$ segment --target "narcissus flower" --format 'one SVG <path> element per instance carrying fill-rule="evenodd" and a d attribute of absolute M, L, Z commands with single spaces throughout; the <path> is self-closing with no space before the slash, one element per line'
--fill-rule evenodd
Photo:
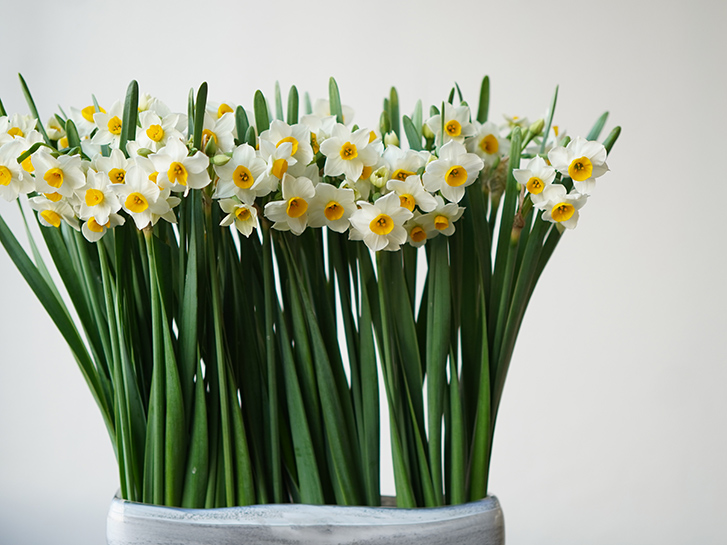
<path fill-rule="evenodd" d="M 342 233 L 348 229 L 349 225 L 349 219 L 356 209 L 355 194 L 353 189 L 343 188 L 337 188 L 331 184 L 323 183 L 319 183 L 315 188 L 315 196 L 311 203 L 308 211 L 309 219 L 309 223 L 311 227 L 321 227 L 325 226 L 337 232 Z"/>
<path fill-rule="evenodd" d="M 436 137 L 435 141 L 437 145 L 444 144 L 451 141 L 462 143 L 466 137 L 471 136 L 475 133 L 475 128 L 470 121 L 470 111 L 468 106 L 464 105 L 456 107 L 449 103 L 445 103 L 445 107 L 444 116 L 441 113 L 433 116 L 426 121 L 426 124 Z M 444 122 L 442 121 L 442 117 L 444 117 Z"/>
<path fill-rule="evenodd" d="M 120 141 L 122 130 L 123 120 L 123 103 L 117 100 L 111 108 L 108 113 L 103 112 L 97 112 L 93 113 L 93 118 L 94 122 L 98 128 L 98 132 L 93 136 L 92 141 L 94 144 L 101 145 L 107 144 L 114 148 L 118 148 Z"/>
<path fill-rule="evenodd" d="M 74 191 L 86 184 L 86 178 L 82 169 L 82 162 L 79 156 L 60 155 L 57 159 L 44 149 L 33 155 L 33 164 L 35 168 L 35 188 L 40 193 L 57 193 L 68 198 L 72 197 Z"/>
<path fill-rule="evenodd" d="M 283 200 L 270 202 L 265 206 L 264 213 L 267 218 L 274 222 L 273 228 L 280 230 L 289 230 L 298 236 L 305 230 L 308 220 L 308 211 L 311 202 L 314 198 L 316 191 L 311 180 L 304 177 L 295 178 L 290 175 L 286 174 L 282 182 L 282 194 Z"/>
<path fill-rule="evenodd" d="M 17 161 L 17 157 L 22 154 L 25 143 L 21 138 L 10 142 L 0 147 L 0 196 L 7 201 L 15 200 L 19 194 L 26 194 L 34 190 L 32 177 L 26 173 Z"/>
<path fill-rule="evenodd" d="M 108 230 L 121 225 L 124 225 L 125 221 L 124 217 L 118 214 L 111 214 L 108 221 L 103 224 L 97 222 L 93 216 L 81 226 L 81 231 L 86 239 L 90 242 L 96 242 L 104 236 Z"/>
<path fill-rule="evenodd" d="M 389 180 L 386 187 L 395 193 L 399 198 L 402 206 L 413 212 L 416 206 L 423 212 L 429 212 L 435 209 L 437 202 L 434 196 L 424 189 L 420 176 L 416 175 L 410 175 L 403 181 L 396 179 Z"/>
<path fill-rule="evenodd" d="M 588 196 L 572 191 L 568 195 L 565 186 L 558 184 L 551 184 L 542 191 L 543 200 L 537 204 L 537 208 L 543 210 L 542 219 L 551 222 L 568 229 L 572 229 L 576 227 L 579 217 L 579 209 L 585 205 Z"/>
<path fill-rule="evenodd" d="M 575 190 L 582 194 L 589 195 L 595 190 L 596 179 L 609 170 L 606 163 L 607 153 L 603 145 L 594 141 L 589 141 L 581 137 L 577 137 L 565 147 L 552 148 L 548 154 L 548 158 L 553 167 L 564 176 L 568 176 L 573 180 Z"/>
<path fill-rule="evenodd" d="M 91 163 L 91 167 L 99 172 L 104 173 L 111 184 L 123 184 L 125 181 L 126 171 L 134 165 L 134 159 L 127 159 L 121 150 L 112 150 L 108 158 L 101 155 L 96 155 Z"/>
<path fill-rule="evenodd" d="M 455 231 L 455 222 L 460 219 L 465 209 L 453 203 L 445 203 L 441 197 L 436 196 L 436 207 L 430 212 L 421 216 L 418 221 L 420 222 L 430 239 L 440 233 L 447 236 L 451 236 Z"/>
<path fill-rule="evenodd" d="M 358 202 L 359 207 L 350 218 L 352 228 L 349 233 L 349 239 L 354 240 L 363 240 L 372 252 L 381 250 L 396 251 L 406 242 L 408 235 L 407 230 L 403 227 L 404 223 L 412 217 L 413 213 L 400 205 L 400 200 L 395 193 L 390 193 L 378 199 L 373 204 L 362 201 Z"/>
<path fill-rule="evenodd" d="M 169 189 L 163 190 L 149 178 L 146 172 L 139 167 L 135 166 L 127 171 L 126 183 L 115 186 L 123 208 L 133 219 L 138 229 L 143 229 L 149 225 L 155 223 L 160 216 L 172 220 L 174 219 L 168 215 L 172 208 L 168 201 Z"/>
<path fill-rule="evenodd" d="M 459 202 L 464 195 L 466 186 L 473 184 L 484 165 L 482 159 L 475 154 L 466 152 L 465 146 L 455 141 L 451 141 L 441 147 L 439 154 L 439 159 L 431 162 L 427 166 L 422 178 L 425 188 L 432 193 L 439 191 L 449 202 Z"/>
<path fill-rule="evenodd" d="M 272 184 L 265 184 L 263 176 L 267 168 L 266 162 L 257 155 L 256 150 L 247 144 L 242 144 L 233 151 L 232 158 L 224 165 L 214 167 L 219 179 L 214 198 L 228 198 L 236 195 L 240 200 L 252 202 L 254 198 L 264 196 L 277 188 L 277 179 L 272 180 Z"/>
<path fill-rule="evenodd" d="M 210 160 L 205 154 L 198 150 L 192 157 L 188 156 L 189 149 L 180 140 L 170 140 L 166 146 L 157 153 L 149 156 L 158 174 L 157 183 L 161 188 L 169 188 L 173 191 L 184 191 L 185 196 L 192 189 L 200 189 L 207 186 L 211 181 L 207 169 Z"/>
<path fill-rule="evenodd" d="M 29 199 L 29 204 L 33 210 L 38 211 L 38 218 L 41 224 L 47 227 L 52 227 L 59 228 L 63 220 L 74 229 L 79 230 L 79 225 L 72 208 L 66 199 L 51 200 L 43 196 L 39 196 Z"/>
<path fill-rule="evenodd" d="M 220 206 L 227 215 L 220 223 L 221 226 L 229 226 L 234 222 L 236 229 L 245 236 L 249 237 L 253 230 L 258 227 L 257 209 L 254 207 L 253 202 L 241 201 L 237 199 L 230 198 L 228 199 L 223 199 L 219 201 Z"/>
<path fill-rule="evenodd" d="M 100 173 L 90 170 L 87 174 L 87 183 L 76 191 L 79 203 L 78 211 L 79 217 L 84 220 L 90 220 L 92 217 L 98 225 L 104 225 L 108 223 L 110 215 L 114 214 L 119 211 L 121 205 L 115 192 L 105 173 Z"/>
<path fill-rule="evenodd" d="M 530 194 L 532 201 L 534 205 L 540 202 L 544 199 L 543 194 L 543 190 L 552 183 L 555 177 L 556 173 L 555 169 L 547 164 L 543 158 L 536 156 L 528 161 L 527 166 L 523 169 L 514 169 L 513 174 L 518 183 L 524 186 Z"/>
<path fill-rule="evenodd" d="M 147 110 L 139 114 L 139 121 L 142 127 L 137 130 L 137 135 L 136 140 L 141 147 L 149 149 L 154 152 L 158 151 L 166 145 L 170 139 L 184 140 L 183 132 L 186 121 L 186 117 L 179 114 L 170 114 L 162 118 L 153 111 Z"/>
<path fill-rule="evenodd" d="M 371 130 L 361 128 L 352 133 L 345 125 L 336 124 L 333 129 L 331 137 L 320 144 L 320 152 L 327 157 L 324 167 L 324 175 L 329 176 L 338 176 L 343 174 L 349 180 L 356 181 L 361 177 L 365 166 L 371 167 L 376 164 L 380 155 L 374 145 L 368 145 L 372 142 L 370 138 Z"/>
<path fill-rule="evenodd" d="M 302 124 L 289 125 L 278 119 L 272 121 L 270 128 L 260 134 L 260 141 L 268 141 L 278 147 L 286 143 L 291 143 L 291 157 L 296 161 L 290 164 L 291 169 L 289 173 L 294 176 L 303 175 L 303 172 L 312 159 L 314 154 L 310 141 L 310 130 L 306 125 Z"/>
<path fill-rule="evenodd" d="M 487 164 L 493 164 L 502 157 L 509 155 L 510 145 L 510 141 L 500 136 L 499 129 L 495 123 L 491 122 L 487 122 L 481 125 L 478 124 L 476 133 L 473 138 L 467 140 L 467 150 L 478 155 Z"/>

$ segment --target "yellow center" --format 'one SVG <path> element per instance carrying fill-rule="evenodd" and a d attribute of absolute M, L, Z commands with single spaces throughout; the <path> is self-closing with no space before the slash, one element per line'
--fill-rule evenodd
<path fill-rule="evenodd" d="M 116 184 L 121 184 L 125 183 L 125 170 L 116 168 L 115 168 L 110 171 L 108 175 L 111 183 Z"/>
<path fill-rule="evenodd" d="M 60 201 L 62 197 L 63 196 L 56 192 L 52 193 L 44 193 L 44 196 L 52 202 L 56 202 Z"/>
<path fill-rule="evenodd" d="M 451 120 L 445 124 L 445 129 L 446 133 L 451 137 L 458 137 L 461 133 L 461 126 L 459 122 L 455 120 Z"/>
<path fill-rule="evenodd" d="M 0 186 L 8 186 L 12 180 L 12 174 L 8 168 L 4 166 L 0 166 Z"/>
<path fill-rule="evenodd" d="M 298 149 L 298 140 L 291 136 L 282 139 L 276 144 L 276 148 L 285 143 L 288 142 L 292 144 L 292 147 L 291 156 L 293 156 L 297 153 Z"/>
<path fill-rule="evenodd" d="M 236 219 L 243 222 L 249 220 L 251 217 L 251 213 L 249 209 L 247 208 L 242 207 L 237 209 L 235 213 Z"/>
<path fill-rule="evenodd" d="M 104 200 L 104 196 L 103 192 L 97 189 L 87 189 L 85 196 L 85 201 L 87 206 L 95 206 L 101 204 Z"/>
<path fill-rule="evenodd" d="M 327 219 L 331 221 L 335 221 L 341 219 L 344 212 L 344 208 L 338 202 L 334 201 L 330 201 L 324 208 L 324 213 Z"/>
<path fill-rule="evenodd" d="M 458 187 L 466 183 L 468 175 L 466 170 L 462 166 L 456 165 L 448 170 L 445 176 L 445 181 L 449 186 L 454 187 Z"/>
<path fill-rule="evenodd" d="M 21 165 L 24 170 L 29 173 L 33 173 L 35 170 L 30 157 L 29 155 L 25 160 L 22 161 Z"/>
<path fill-rule="evenodd" d="M 442 215 L 438 215 L 435 219 L 434 224 L 435 228 L 440 231 L 446 229 L 449 225 L 449 221 L 447 217 Z"/>
<path fill-rule="evenodd" d="M 563 202 L 554 206 L 551 211 L 551 215 L 554 221 L 561 222 L 569 220 L 573 215 L 575 211 L 575 207 L 571 204 Z"/>
<path fill-rule="evenodd" d="M 361 174 L 360 179 L 364 180 L 369 179 L 374 169 L 370 166 L 364 166 Z"/>
<path fill-rule="evenodd" d="M 499 141 L 493 134 L 489 134 L 480 140 L 479 146 L 482 151 L 487 154 L 491 155 L 497 153 L 499 149 Z"/>
<path fill-rule="evenodd" d="M 248 168 L 240 164 L 235 170 L 232 177 L 234 184 L 238 187 L 245 189 L 249 189 L 254 183 L 254 179 L 251 173 Z"/>
<path fill-rule="evenodd" d="M 403 194 L 399 196 L 401 206 L 409 210 L 409 211 L 413 211 L 416 204 L 414 197 L 410 194 Z"/>
<path fill-rule="evenodd" d="M 146 130 L 146 134 L 153 142 L 160 142 L 163 138 L 165 133 L 161 126 L 157 124 L 153 124 Z"/>
<path fill-rule="evenodd" d="M 24 137 L 24 134 L 20 128 L 16 127 L 12 127 L 12 128 L 8 130 L 7 134 L 8 134 L 14 138 L 19 136 L 20 137 Z"/>
<path fill-rule="evenodd" d="M 150 174 L 148 178 L 151 181 L 156 184 L 157 183 L 158 171 L 155 171 Z"/>
<path fill-rule="evenodd" d="M 109 120 L 107 125 L 109 132 L 115 135 L 120 135 L 122 127 L 122 122 L 116 115 Z"/>
<path fill-rule="evenodd" d="M 220 118 L 226 113 L 232 113 L 233 109 L 227 104 L 226 103 L 222 103 L 218 108 L 217 113 L 218 118 Z"/>
<path fill-rule="evenodd" d="M 276 178 L 282 179 L 286 172 L 287 172 L 288 166 L 287 160 L 282 158 L 274 161 L 272 169 L 272 173 Z"/>
<path fill-rule="evenodd" d="M 51 210 L 43 210 L 40 214 L 43 219 L 49 224 L 57 228 L 60 227 L 61 219 L 60 215 L 55 212 Z"/>
<path fill-rule="evenodd" d="M 69 145 L 68 139 L 65 135 L 64 137 L 61 137 L 58 141 L 59 149 L 64 149 L 70 146 Z"/>
<path fill-rule="evenodd" d="M 125 203 L 125 207 L 130 211 L 134 213 L 141 213 L 145 211 L 148 207 L 148 202 L 145 197 L 141 194 L 136 192 L 130 194 L 127 198 Z"/>
<path fill-rule="evenodd" d="M 532 194 L 540 194 L 543 190 L 545 185 L 541 179 L 537 177 L 533 176 L 528 181 L 526 185 L 527 190 Z"/>
<path fill-rule="evenodd" d="M 308 203 L 303 199 L 299 197 L 292 197 L 288 202 L 286 212 L 289 217 L 293 218 L 297 218 L 301 216 L 306 213 L 308 207 Z"/>
<path fill-rule="evenodd" d="M 387 235 L 393 230 L 394 224 L 393 219 L 389 216 L 385 214 L 380 214 L 371 221 L 369 226 L 372 232 L 378 235 Z"/>
<path fill-rule="evenodd" d="M 557 125 L 553 125 L 553 130 L 556 137 L 559 135 L 559 127 Z"/>
<path fill-rule="evenodd" d="M 317 139 L 316 134 L 311 132 L 311 144 L 313 151 L 314 154 L 318 153 L 319 149 L 319 145 Z"/>
<path fill-rule="evenodd" d="M 392 178 L 395 179 L 402 181 L 405 181 L 409 175 L 410 176 L 415 175 L 415 173 L 414 172 L 403 169 L 396 169 L 392 175 Z"/>
<path fill-rule="evenodd" d="M 357 153 L 357 149 L 355 145 L 349 142 L 347 142 L 341 147 L 340 154 L 341 159 L 346 160 L 351 160 L 356 158 L 358 154 Z"/>
<path fill-rule="evenodd" d="M 91 105 L 83 108 L 81 112 L 84 119 L 90 123 L 94 123 L 93 115 L 98 112 L 96 112 L 95 106 Z M 98 110 L 102 113 L 107 113 L 102 107 Z"/>
<path fill-rule="evenodd" d="M 422 227 L 418 226 L 412 229 L 410 235 L 413 241 L 417 243 L 421 242 L 427 238 L 425 230 Z"/>
<path fill-rule="evenodd" d="M 590 178 L 592 174 L 593 168 L 591 161 L 585 156 L 572 161 L 568 169 L 569 176 L 575 181 L 581 182 Z"/>
<path fill-rule="evenodd" d="M 374 131 L 370 131 L 369 136 L 369 143 L 373 142 L 377 137 L 375 132 Z"/>
<path fill-rule="evenodd" d="M 208 129 L 204 129 L 203 132 L 203 142 L 208 142 L 211 138 L 216 144 L 219 142 L 215 133 Z"/>
<path fill-rule="evenodd" d="M 176 162 L 172 162 L 168 170 L 168 178 L 171 183 L 178 183 L 186 187 L 187 183 L 188 174 L 186 169 L 182 163 Z"/>
<path fill-rule="evenodd" d="M 51 168 L 44 174 L 44 179 L 48 185 L 57 189 L 61 187 L 64 179 L 63 172 L 60 168 Z"/>
<path fill-rule="evenodd" d="M 104 226 L 97 223 L 95 219 L 96 218 L 91 217 L 87 222 L 86 225 L 89 230 L 96 233 L 102 233 L 104 230 Z"/>

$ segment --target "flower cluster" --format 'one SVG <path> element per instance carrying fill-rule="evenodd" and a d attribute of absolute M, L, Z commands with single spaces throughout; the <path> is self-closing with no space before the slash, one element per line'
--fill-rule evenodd
<path fill-rule="evenodd" d="M 36 130 L 37 121 L 29 116 L 0 117 L 0 196 L 9 201 L 27 194 L 43 225 L 57 227 L 64 221 L 91 241 L 99 240 L 107 231 L 131 219 L 139 230 L 155 224 L 160 219 L 176 223 L 175 208 L 191 189 L 204 190 L 226 213 L 220 225 L 234 226 L 247 237 L 265 220 L 274 228 L 300 234 L 308 228 L 324 227 L 364 242 L 373 251 L 399 249 L 405 242 L 418 247 L 437 235 L 451 236 L 464 209 L 460 204 L 468 187 L 492 174 L 510 152 L 512 123 L 501 126 L 473 121 L 468 106 L 445 104 L 443 110 L 424 122 L 420 129 L 428 143 L 424 150 L 401 149 L 396 138 L 350 124 L 354 113 L 344 106 L 340 124 L 325 100 L 318 100 L 312 112 L 291 125 L 277 118 L 251 140 L 238 132 L 234 104 L 208 104 L 204 114 L 202 150 L 193 148 L 186 115 L 175 113 L 157 99 L 145 95 L 139 102 L 138 122 L 129 142 L 122 149 L 123 103 L 117 102 L 107 110 L 96 105 L 70 111 L 80 145 L 70 150 L 64 117 L 54 116 L 45 127 L 47 138 Z M 578 212 L 595 187 L 596 179 L 608 170 L 604 145 L 578 137 L 564 147 L 555 133 L 540 149 L 549 149 L 547 155 L 533 152 L 513 175 L 544 219 L 572 229 L 578 221 Z M 570 193 L 562 182 L 567 179 L 573 180 Z"/>

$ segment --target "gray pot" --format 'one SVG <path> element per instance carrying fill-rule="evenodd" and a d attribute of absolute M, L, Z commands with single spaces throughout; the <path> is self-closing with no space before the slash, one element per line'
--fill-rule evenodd
<path fill-rule="evenodd" d="M 489 496 L 482 500 L 461 505 L 436 508 L 403 509 L 383 507 L 316 506 L 296 504 L 280 504 L 212 509 L 191 509 L 173 508 L 136 503 L 114 498 L 110 507 L 107 522 L 107 541 L 109 545 L 294 545 L 390 544 L 403 545 L 505 545 L 503 513 L 496 497 Z"/>

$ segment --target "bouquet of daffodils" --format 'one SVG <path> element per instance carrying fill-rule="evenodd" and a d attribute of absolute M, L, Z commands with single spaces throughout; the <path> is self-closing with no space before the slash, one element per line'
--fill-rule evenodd
<path fill-rule="evenodd" d="M 207 102 L 207 84 L 190 93 L 186 115 L 175 112 L 131 83 L 124 101 L 61 111 L 44 124 L 21 76 L 31 115 L 7 115 L 0 102 L 0 197 L 17 201 L 25 219 L 31 210 L 56 271 L 52 276 L 27 221 L 28 253 L 0 217 L 0 241 L 65 338 L 100 409 L 117 456 L 122 498 L 149 503 L 201 508 L 275 502 L 380 505 L 380 383 L 388 406 L 397 506 L 408 507 L 463 503 L 485 497 L 497 409 L 523 314 L 538 279 L 564 231 L 576 227 L 581 209 L 607 167 L 605 158 L 619 135 L 618 126 L 602 143 L 596 142 L 607 118 L 605 113 L 586 138 L 571 138 L 552 124 L 557 92 L 545 118 L 531 124 L 515 117 L 502 126 L 488 120 L 489 78 L 483 79 L 476 115 L 457 88 L 425 117 L 420 100 L 410 116 L 400 116 L 398 94 L 392 88 L 377 126 L 357 127 L 332 78 L 327 100 L 300 102 L 297 88 L 291 88 L 285 108 L 277 85 L 272 108 L 258 90 L 251 111 L 235 104 Z"/>

